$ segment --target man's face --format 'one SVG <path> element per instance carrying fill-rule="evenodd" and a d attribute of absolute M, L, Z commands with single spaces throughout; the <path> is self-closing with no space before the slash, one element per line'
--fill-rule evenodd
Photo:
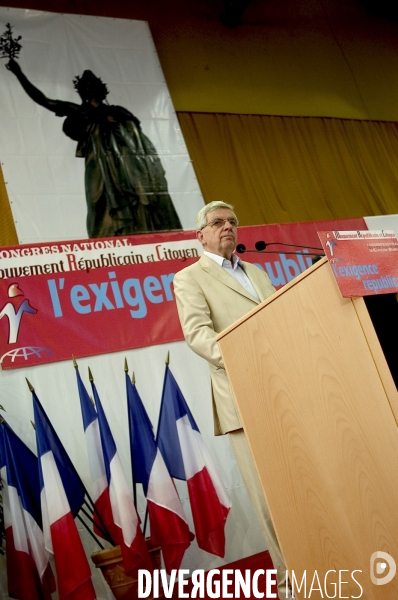
<path fill-rule="evenodd" d="M 210 212 L 206 216 L 208 225 L 200 231 L 197 232 L 197 237 L 204 247 L 206 251 L 222 256 L 230 260 L 237 243 L 237 227 L 232 225 L 227 219 L 237 219 L 231 210 L 225 208 L 221 208 Z M 223 224 L 218 227 L 213 222 L 218 219 L 224 220 Z"/>

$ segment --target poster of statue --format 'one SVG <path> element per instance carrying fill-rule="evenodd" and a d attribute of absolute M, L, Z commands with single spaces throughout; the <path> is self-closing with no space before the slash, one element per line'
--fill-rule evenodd
<path fill-rule="evenodd" d="M 36 11 L 0 8 L 0 104 L 2 108 L 0 119 L 0 153 L 5 181 L 19 239 L 23 243 L 88 237 L 94 238 L 191 229 L 195 213 L 204 204 L 157 56 L 147 23 L 139 21 L 47 13 Z"/>

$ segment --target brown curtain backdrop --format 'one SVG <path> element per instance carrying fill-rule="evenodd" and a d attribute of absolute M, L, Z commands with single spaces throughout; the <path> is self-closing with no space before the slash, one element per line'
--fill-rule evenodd
<path fill-rule="evenodd" d="M 233 204 L 242 225 L 336 219 L 398 213 L 398 131 L 396 123 L 305 117 L 288 117 L 178 112 L 178 117 L 206 203 L 220 199 Z"/>
<path fill-rule="evenodd" d="M 5 185 L 2 171 L 0 166 L 0 246 L 14 245 L 18 244 L 18 239 L 13 218 Z"/>

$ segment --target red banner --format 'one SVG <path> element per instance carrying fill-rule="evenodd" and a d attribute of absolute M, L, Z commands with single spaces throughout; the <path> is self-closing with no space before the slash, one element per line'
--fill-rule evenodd
<path fill-rule="evenodd" d="M 182 336 L 173 295 L 172 281 L 175 271 L 183 266 L 181 261 L 167 261 L 167 267 L 161 262 L 122 267 L 116 269 L 108 268 L 69 272 L 62 276 L 26 277 L 17 283 L 1 282 L 2 297 L 9 295 L 8 302 L 2 307 L 1 314 L 8 317 L 8 341 L 4 334 L 7 327 L 4 319 L 1 348 L 3 368 L 7 368 L 51 362 L 68 358 L 86 356 L 180 340 Z"/>
<path fill-rule="evenodd" d="M 394 231 L 363 231 L 359 230 L 351 231 L 319 231 L 319 237 L 324 248 L 341 293 L 343 297 L 355 297 L 398 292 L 398 242 Z"/>
<path fill-rule="evenodd" d="M 201 249 L 193 231 L 97 240 L 83 240 L 0 248 L 0 360 L 3 369 L 22 367 L 87 356 L 171 342 L 183 339 L 175 304 L 172 282 L 175 273 L 198 259 Z M 275 287 L 280 287 L 303 271 L 312 263 L 311 252 L 319 252 L 309 246 L 319 247 L 318 229 L 365 229 L 362 218 L 347 221 L 242 227 L 239 231 L 239 242 L 247 248 L 241 256 L 268 272 Z M 258 240 L 268 244 L 264 252 L 254 252 L 255 244 Z M 291 247 L 286 244 L 298 244 L 304 248 Z M 295 255 L 296 249 L 304 253 Z"/>

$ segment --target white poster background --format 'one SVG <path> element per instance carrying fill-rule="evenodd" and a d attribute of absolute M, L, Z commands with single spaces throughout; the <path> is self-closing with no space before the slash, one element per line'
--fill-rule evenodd
<path fill-rule="evenodd" d="M 0 32 L 4 33 L 7 23 L 12 24 L 14 37 L 21 35 L 22 48 L 18 61 L 25 75 L 47 98 L 81 103 L 80 97 L 74 89 L 73 79 L 88 68 L 109 87 L 108 104 L 121 106 L 133 113 L 140 121 L 142 129 L 154 145 L 165 170 L 169 192 L 184 229 L 192 229 L 195 215 L 204 203 L 177 119 L 147 23 L 140 21 L 59 14 L 28 10 L 0 8 Z M 14 75 L 5 68 L 7 60 L 0 61 L 0 155 L 3 172 L 20 243 L 26 243 L 86 238 L 86 204 L 84 186 L 84 158 L 75 157 L 76 143 L 62 132 L 63 118 L 58 117 L 29 98 Z"/>
<path fill-rule="evenodd" d="M 369 230 L 387 230 L 389 229 L 394 231 L 397 238 L 398 238 L 398 214 L 393 214 L 391 215 L 382 215 L 378 216 L 364 217 L 365 222 Z"/>

